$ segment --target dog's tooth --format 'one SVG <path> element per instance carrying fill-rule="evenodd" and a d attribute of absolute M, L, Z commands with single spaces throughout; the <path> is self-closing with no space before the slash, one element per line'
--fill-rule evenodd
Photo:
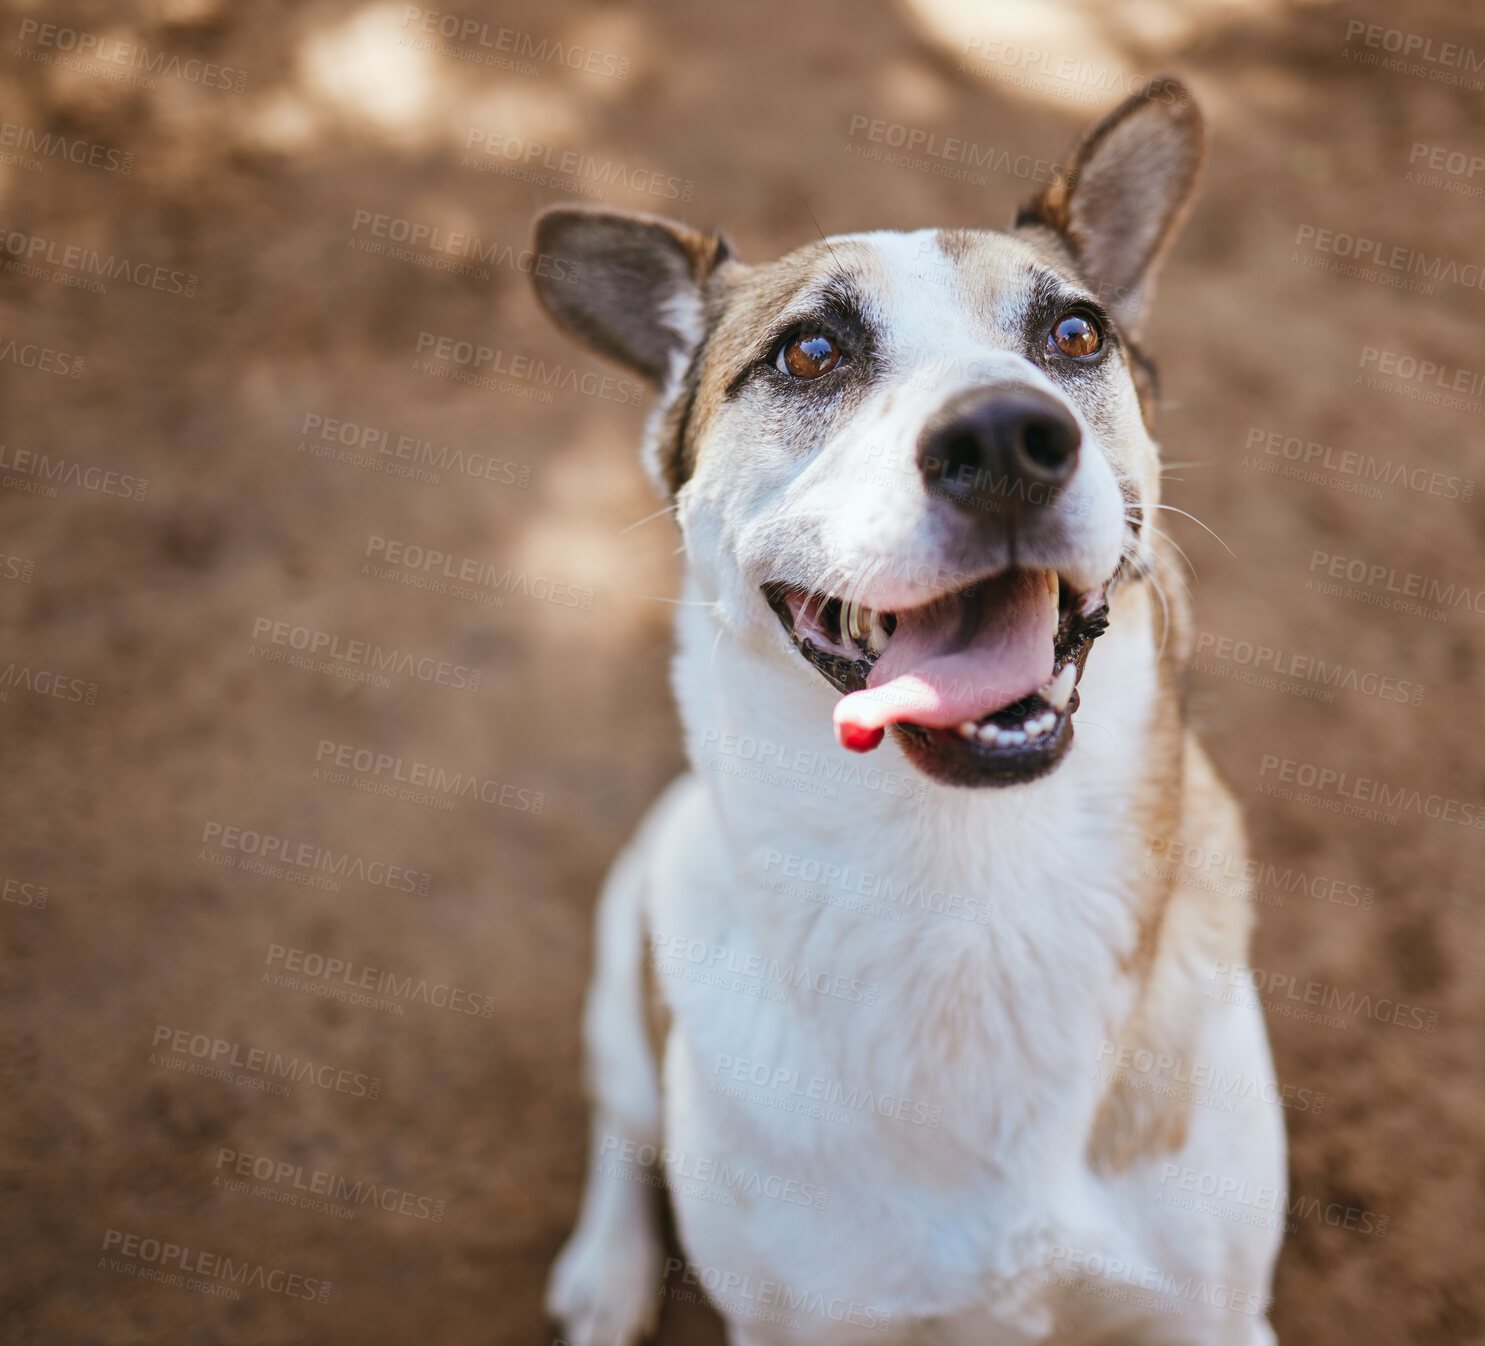
<path fill-rule="evenodd" d="M 1059 606 L 1060 596 L 1060 581 L 1056 571 L 1052 571 L 1045 572 L 1048 591 L 1054 610 Z"/>
<path fill-rule="evenodd" d="M 872 611 L 870 615 L 869 633 L 867 641 L 869 649 L 874 653 L 880 654 L 886 647 L 889 637 L 883 617 L 880 613 Z"/>
<path fill-rule="evenodd" d="M 975 738 L 978 730 L 977 722 L 968 720 L 959 724 L 958 729 L 959 734 L 967 739 L 971 739 Z"/>
<path fill-rule="evenodd" d="M 1057 713 L 1065 709 L 1069 701 L 1077 676 L 1076 664 L 1068 662 L 1050 682 L 1038 690 L 1038 695 Z"/>
<path fill-rule="evenodd" d="M 992 722 L 988 722 L 978 727 L 978 736 L 981 742 L 992 745 L 996 743 L 1000 735 L 1000 729 Z"/>
<path fill-rule="evenodd" d="M 999 737 L 1000 741 L 1015 746 L 1023 745 L 1028 741 L 1026 733 L 1020 729 L 1009 729 L 1000 731 Z"/>
<path fill-rule="evenodd" d="M 1028 739 L 1034 739 L 1038 738 L 1045 732 L 1045 728 L 1039 718 L 1024 721 L 1024 730 L 1025 734 Z"/>

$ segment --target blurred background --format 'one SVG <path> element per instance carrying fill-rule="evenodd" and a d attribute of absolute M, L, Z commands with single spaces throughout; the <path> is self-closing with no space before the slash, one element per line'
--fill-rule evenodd
<path fill-rule="evenodd" d="M 1470 692 L 1485 639 L 1482 509 L 1485 22 L 1458 5 L 1229 0 L 697 4 L 449 0 L 449 10 L 394 3 L 61 2 L 0 9 L 0 791 L 0 981 L 4 994 L 0 1336 L 22 1342 L 548 1342 L 540 1285 L 575 1212 L 585 1159 L 576 1034 L 596 884 L 649 801 L 682 764 L 665 673 L 676 536 L 636 464 L 647 400 L 624 375 L 564 342 L 538 312 L 527 278 L 530 218 L 554 200 L 651 210 L 724 229 L 744 259 L 776 256 L 825 230 L 1005 225 L 1085 123 L 1164 70 L 1190 81 L 1210 119 L 1209 165 L 1195 213 L 1166 270 L 1148 337 L 1162 374 L 1168 500 L 1206 525 L 1166 516 L 1191 559 L 1201 639 L 1192 697 L 1207 745 L 1247 810 L 1259 872 L 1254 953 L 1289 1109 L 1293 1194 L 1273 1313 L 1282 1339 L 1316 1344 L 1485 1340 L 1481 1191 L 1485 1097 L 1480 718 Z M 718 1341 L 704 1308 L 669 1304 L 664 1341 Z M 1212 857 L 1154 857 L 1229 882 Z"/>

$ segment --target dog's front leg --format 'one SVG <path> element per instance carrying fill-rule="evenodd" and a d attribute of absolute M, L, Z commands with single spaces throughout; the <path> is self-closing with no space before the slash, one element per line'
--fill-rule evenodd
<path fill-rule="evenodd" d="M 658 1156 L 661 1134 L 659 1082 L 646 1028 L 643 905 L 648 844 L 643 833 L 614 864 L 596 912 L 595 969 L 586 1000 L 583 1027 L 585 1075 L 592 1109 L 588 1172 L 578 1224 L 557 1259 L 549 1279 L 546 1304 L 571 1346 L 629 1346 L 653 1332 L 658 1312 L 662 1258 Z"/>

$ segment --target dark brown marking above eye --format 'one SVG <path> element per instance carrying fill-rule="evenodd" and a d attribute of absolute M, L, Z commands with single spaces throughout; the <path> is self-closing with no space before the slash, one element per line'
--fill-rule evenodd
<path fill-rule="evenodd" d="M 840 361 L 841 351 L 834 341 L 822 332 L 801 333 L 791 338 L 781 350 L 777 361 L 779 369 L 797 378 L 809 380 L 818 378 L 830 372 Z"/>
<path fill-rule="evenodd" d="M 1054 325 L 1049 336 L 1049 343 L 1065 356 L 1076 358 L 1086 357 L 1097 353 L 1103 342 L 1103 333 L 1097 321 L 1092 314 L 1084 310 L 1073 310 L 1061 316 Z"/>

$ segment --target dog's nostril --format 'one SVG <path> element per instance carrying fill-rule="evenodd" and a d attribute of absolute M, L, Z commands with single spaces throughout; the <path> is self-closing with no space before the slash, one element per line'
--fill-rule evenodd
<path fill-rule="evenodd" d="M 940 482 L 947 483 L 966 480 L 983 468 L 983 450 L 979 438 L 969 433 L 962 432 L 949 435 L 938 447 L 941 458 L 937 466 Z"/>
<path fill-rule="evenodd" d="M 1025 421 L 1021 434 L 1021 447 L 1023 455 L 1035 466 L 1050 474 L 1059 473 L 1067 466 L 1077 448 L 1076 429 L 1061 421 L 1034 417 Z"/>

